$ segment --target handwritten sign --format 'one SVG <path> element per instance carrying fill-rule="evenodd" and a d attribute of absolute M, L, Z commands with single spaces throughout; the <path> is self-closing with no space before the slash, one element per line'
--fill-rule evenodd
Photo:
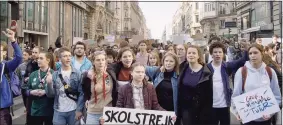
<path fill-rule="evenodd" d="M 257 119 L 262 118 L 263 115 L 269 115 L 280 111 L 278 104 L 274 96 L 270 87 L 269 86 L 266 86 L 259 88 L 252 91 L 248 92 L 236 97 L 232 98 L 232 100 L 236 107 L 236 109 L 243 123 L 246 123 Z"/>
<path fill-rule="evenodd" d="M 120 124 L 124 124 L 122 125 L 129 124 L 134 124 L 153 125 L 160 125 L 158 124 L 167 125 L 174 125 L 174 122 L 172 118 L 173 116 L 174 118 L 175 114 L 174 112 L 162 111 L 148 110 L 130 109 L 126 108 L 108 107 L 104 107 L 103 115 L 104 121 L 105 119 L 105 124 L 116 124 L 114 125 Z"/>

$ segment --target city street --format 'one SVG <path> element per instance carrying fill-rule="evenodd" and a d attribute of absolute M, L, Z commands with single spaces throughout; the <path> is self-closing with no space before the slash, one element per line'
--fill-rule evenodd
<path fill-rule="evenodd" d="M 24 111 L 25 110 L 23 102 L 21 96 L 14 99 L 14 116 L 12 117 L 13 121 L 13 124 L 21 124 L 25 123 L 25 116 L 26 118 Z M 234 116 L 235 115 L 231 114 L 231 125 L 240 125 L 240 124 Z M 278 125 L 281 124 L 281 119 L 282 119 L 281 114 L 280 112 L 280 116 L 277 118 L 280 118 L 280 120 L 277 121 L 277 123 Z"/>

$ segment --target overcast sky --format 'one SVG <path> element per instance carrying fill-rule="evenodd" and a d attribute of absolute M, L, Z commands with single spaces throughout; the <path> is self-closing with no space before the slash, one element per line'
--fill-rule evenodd
<path fill-rule="evenodd" d="M 153 39 L 161 39 L 162 33 L 166 25 L 167 24 L 172 21 L 173 16 L 181 4 L 181 2 L 142 2 L 142 0 L 139 0 L 139 5 L 142 10 L 146 20 L 147 27 L 151 30 L 151 34 Z"/>

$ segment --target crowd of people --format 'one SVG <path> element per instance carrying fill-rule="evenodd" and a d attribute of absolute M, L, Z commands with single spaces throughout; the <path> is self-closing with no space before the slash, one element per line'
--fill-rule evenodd
<path fill-rule="evenodd" d="M 18 76 L 21 86 L 21 93 L 26 110 L 26 125 L 52 125 L 63 124 L 74 125 L 79 123 L 82 119 L 87 124 L 104 124 L 103 113 L 103 107 L 114 107 L 151 110 L 171 111 L 176 113 L 175 125 L 226 125 L 231 124 L 230 115 L 230 109 L 233 111 L 237 119 L 241 122 L 241 118 L 235 109 L 235 105 L 232 103 L 231 98 L 251 91 L 264 85 L 269 85 L 279 105 L 281 105 L 282 72 L 281 65 L 281 54 L 282 48 L 275 35 L 272 43 L 267 46 L 262 46 L 261 39 L 256 39 L 256 43 L 249 43 L 244 41 L 230 42 L 223 42 L 216 37 L 209 40 L 208 48 L 203 48 L 190 44 L 182 44 L 176 45 L 172 44 L 164 46 L 159 44 L 149 45 L 143 40 L 138 43 L 137 46 L 130 46 L 128 41 L 122 41 L 119 45 L 109 46 L 99 46 L 92 49 L 87 49 L 87 45 L 83 42 L 78 42 L 70 49 L 57 45 L 57 49 L 48 52 L 43 51 L 41 47 L 36 47 L 29 49 L 21 50 L 16 40 L 14 32 L 8 29 L 4 34 L 8 37 L 11 42 L 14 49 L 14 59 L 1 62 L 1 113 L 0 125 L 11 125 L 12 121 L 10 113 L 10 108 L 13 104 L 13 92 L 10 91 L 9 82 L 9 77 L 4 74 L 14 73 Z M 264 115 L 259 119 L 247 123 L 244 125 L 270 125 L 276 123 L 276 114 L 272 115 Z M 248 74 L 243 81 L 242 69 Z M 272 77 L 268 77 L 271 72 Z"/>

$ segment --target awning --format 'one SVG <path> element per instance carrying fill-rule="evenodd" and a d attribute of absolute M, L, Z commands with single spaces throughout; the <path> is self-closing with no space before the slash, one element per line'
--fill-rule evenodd
<path fill-rule="evenodd" d="M 258 31 L 260 30 L 260 26 L 256 26 L 258 27 L 254 27 L 241 31 L 242 34 L 253 32 Z"/>
<path fill-rule="evenodd" d="M 254 27 L 241 31 L 242 34 L 253 32 L 261 30 L 273 30 L 273 24 L 269 24 L 267 25 Z"/>

